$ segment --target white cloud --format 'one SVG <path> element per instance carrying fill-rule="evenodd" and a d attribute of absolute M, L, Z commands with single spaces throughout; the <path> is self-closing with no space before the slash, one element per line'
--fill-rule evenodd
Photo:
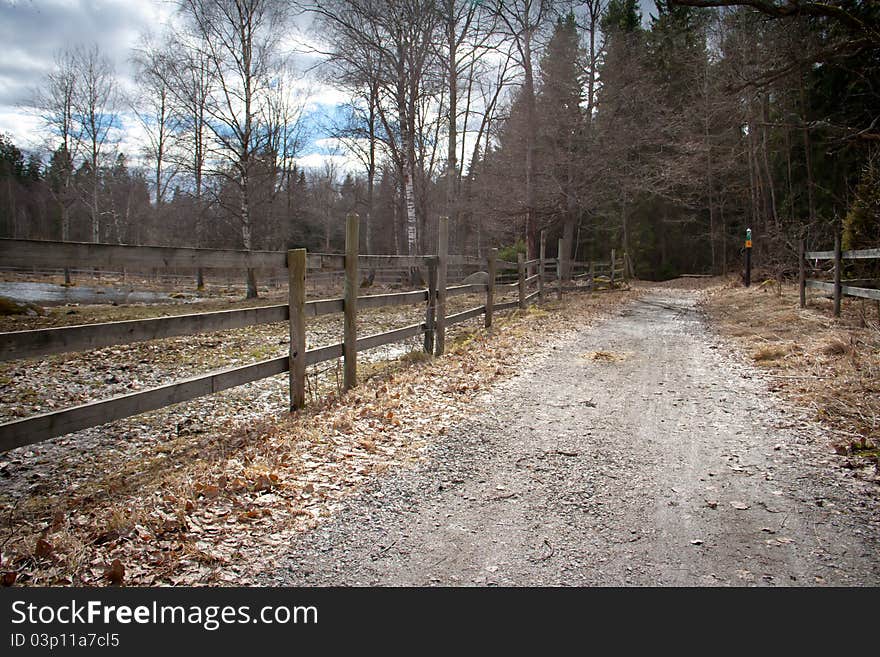
<path fill-rule="evenodd" d="M 300 167 L 307 170 L 320 171 L 324 169 L 326 163 L 331 162 L 336 165 L 337 170 L 343 177 L 346 173 L 359 174 L 362 167 L 357 159 L 347 155 L 340 154 L 334 155 L 330 155 L 318 153 L 312 153 L 304 156 L 295 158 L 296 164 Z"/>
<path fill-rule="evenodd" d="M 32 150 L 42 150 L 45 141 L 42 135 L 42 121 L 35 113 L 27 112 L 16 106 L 2 105 L 0 109 L 0 133 L 9 134 L 16 145 L 23 149 Z"/>

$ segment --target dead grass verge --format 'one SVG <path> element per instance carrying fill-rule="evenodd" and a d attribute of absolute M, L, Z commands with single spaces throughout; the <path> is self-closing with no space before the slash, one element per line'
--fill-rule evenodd
<path fill-rule="evenodd" d="M 714 325 L 721 334 L 733 340 L 757 365 L 766 370 L 772 382 L 770 387 L 798 405 L 811 410 L 815 418 L 833 431 L 835 448 L 840 454 L 852 457 L 843 464 L 851 467 L 877 466 L 877 447 L 880 443 L 880 305 L 849 298 L 844 300 L 842 317 L 836 320 L 831 314 L 831 301 L 814 294 L 805 310 L 799 308 L 798 291 L 795 285 L 745 289 L 732 281 L 728 286 L 706 292 L 703 305 Z"/>

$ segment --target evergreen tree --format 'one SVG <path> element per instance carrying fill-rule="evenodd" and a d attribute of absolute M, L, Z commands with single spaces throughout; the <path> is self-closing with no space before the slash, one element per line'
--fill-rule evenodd
<path fill-rule="evenodd" d="M 583 60 L 574 14 L 559 19 L 541 62 L 537 103 L 538 113 L 541 118 L 537 147 L 539 163 L 538 169 L 543 175 L 537 192 L 545 225 L 559 223 L 563 225 L 563 236 L 569 252 L 565 255 L 571 257 L 574 244 L 575 230 L 583 210 L 581 203 L 581 177 L 585 171 L 583 164 L 585 153 L 585 117 L 581 106 L 583 101 Z"/>

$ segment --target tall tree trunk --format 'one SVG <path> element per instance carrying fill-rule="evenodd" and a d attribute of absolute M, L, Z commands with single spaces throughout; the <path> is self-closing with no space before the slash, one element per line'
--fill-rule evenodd
<path fill-rule="evenodd" d="M 525 96 L 527 116 L 525 166 L 526 224 L 525 228 L 527 249 L 527 259 L 535 259 L 537 251 L 536 204 L 535 183 L 535 146 L 537 131 L 536 104 L 532 61 L 531 40 L 531 30 L 527 28 L 524 35 L 523 59 L 524 73 L 524 83 L 523 88 Z"/>
<path fill-rule="evenodd" d="M 564 279 L 570 279 L 571 273 L 571 262 L 574 245 L 574 240 L 576 223 L 570 211 L 566 216 L 563 226 L 563 236 L 564 262 L 562 274 Z"/>
<path fill-rule="evenodd" d="M 454 19 L 455 0 L 448 0 L 447 5 L 448 12 L 447 29 L 448 65 L 447 69 L 449 98 L 448 113 L 448 142 L 447 165 L 446 198 L 446 213 L 452 226 L 457 226 L 457 107 L 458 94 L 457 57 L 457 42 Z"/>
<path fill-rule="evenodd" d="M 375 83 L 371 83 L 369 95 L 369 121 L 368 125 L 369 137 L 369 149 L 367 179 L 367 209 L 365 223 L 365 245 L 367 255 L 373 254 L 373 219 L 375 196 L 376 152 L 377 137 L 376 132 L 376 105 L 378 101 L 378 90 Z"/>
<path fill-rule="evenodd" d="M 249 192 L 249 183 L 247 169 L 247 165 L 245 164 L 242 175 L 241 200 L 241 216 L 242 238 L 245 251 L 252 251 L 252 241 L 253 243 L 250 211 Z M 246 277 L 246 299 L 258 298 L 258 293 L 255 276 L 255 270 L 248 267 Z"/>
<path fill-rule="evenodd" d="M 778 216 L 774 182 L 769 160 L 769 129 L 768 125 L 769 119 L 769 95 L 765 93 L 762 97 L 761 110 L 762 135 L 761 146 L 762 161 L 767 182 L 770 216 L 773 222 L 777 238 L 780 238 L 781 228 Z"/>
<path fill-rule="evenodd" d="M 804 158 L 807 180 L 808 211 L 811 226 L 815 223 L 816 217 L 816 208 L 814 194 L 814 185 L 812 165 L 811 142 L 808 127 L 807 107 L 803 79 L 801 75 L 799 87 L 801 114 L 802 137 L 804 149 Z"/>

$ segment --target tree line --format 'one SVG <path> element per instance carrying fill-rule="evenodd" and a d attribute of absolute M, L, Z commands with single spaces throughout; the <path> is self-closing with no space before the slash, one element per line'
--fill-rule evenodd
<path fill-rule="evenodd" d="M 359 212 L 364 253 L 431 253 L 438 215 L 450 216 L 452 251 L 482 257 L 490 247 L 514 245 L 535 256 L 541 230 L 577 260 L 602 259 L 613 248 L 626 252 L 632 275 L 660 279 L 686 272 L 724 273 L 738 264 L 746 227 L 753 229 L 757 262 L 785 268 L 792 263 L 799 238 L 824 248 L 841 231 L 848 249 L 880 244 L 880 125 L 880 8 L 873 2 L 662 0 L 644 17 L 636 0 L 310 0 L 179 0 L 172 21 L 143 38 L 132 54 L 138 92 L 125 94 L 107 58 L 94 46 L 59 51 L 53 71 L 39 85 L 33 103 L 43 120 L 50 155 L 25 154 L 6 136 L 0 142 L 0 236 L 271 250 L 300 246 L 319 251 L 340 251 L 344 213 Z M 304 50 L 318 63 L 309 72 L 348 99 L 317 124 L 292 54 Z M 332 157 L 321 168 L 304 170 L 296 161 L 317 131 L 356 164 L 344 168 Z M 135 117 L 142 139 L 137 154 L 121 151 L 121 116 Z"/>

